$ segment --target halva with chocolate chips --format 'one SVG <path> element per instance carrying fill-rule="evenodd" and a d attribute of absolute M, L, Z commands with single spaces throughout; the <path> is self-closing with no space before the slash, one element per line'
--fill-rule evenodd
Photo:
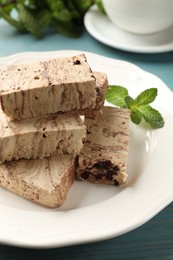
<path fill-rule="evenodd" d="M 3 110 L 8 116 L 18 120 L 21 119 L 35 117 L 57 112 L 66 112 L 75 109 L 84 109 L 88 107 L 94 108 L 96 100 L 96 80 L 86 59 L 85 55 L 82 54 L 77 56 L 53 59 L 44 61 L 39 61 L 31 63 L 11 65 L 0 69 L 0 84 L 1 88 L 0 92 L 1 104 Z"/>
<path fill-rule="evenodd" d="M 11 65 L 0 69 L 0 98 L 1 102 L 0 115 L 0 185 L 5 188 L 25 198 L 46 206 L 54 208 L 62 205 L 75 179 L 104 184 L 108 184 L 121 185 L 126 183 L 127 177 L 126 169 L 129 144 L 129 128 L 130 114 L 129 110 L 112 107 L 104 107 L 105 95 L 108 85 L 107 75 L 100 72 L 92 72 L 90 67 L 87 62 L 85 55 L 77 55 L 77 56 L 61 58 L 24 64 Z M 83 121 L 79 115 L 85 116 Z"/>
<path fill-rule="evenodd" d="M 120 109 L 113 107 L 104 107 L 103 112 L 101 116 L 95 119 L 85 118 L 85 123 L 87 127 L 87 135 L 86 140 L 82 149 L 79 155 L 78 162 L 78 168 L 76 176 L 78 179 L 96 183 L 109 184 L 121 185 L 125 183 L 127 179 L 126 167 L 128 154 L 129 142 L 129 131 L 130 111 L 126 109 Z"/>

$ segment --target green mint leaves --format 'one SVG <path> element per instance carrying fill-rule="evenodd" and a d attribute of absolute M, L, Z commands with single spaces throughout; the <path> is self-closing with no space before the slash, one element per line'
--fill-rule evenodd
<path fill-rule="evenodd" d="M 87 11 L 92 5 L 97 4 L 100 11 L 104 13 L 104 9 L 101 0 L 27 0 L 0 0 L 0 18 L 5 20 L 14 27 L 21 32 L 27 32 L 31 33 L 34 37 L 40 38 L 44 37 L 47 28 L 51 28 L 51 31 L 57 32 L 67 37 L 79 37 L 83 30 L 83 20 L 84 16 Z M 16 14 L 14 19 L 14 13 Z"/>
<path fill-rule="evenodd" d="M 128 108 L 131 112 L 131 118 L 132 122 L 136 124 L 140 124 L 143 118 L 153 129 L 160 128 L 164 127 L 164 120 L 161 114 L 156 109 L 152 108 L 149 104 L 153 102 L 155 99 L 157 95 L 157 90 L 158 89 L 154 88 L 147 89 L 139 94 L 135 99 L 129 96 L 128 91 L 125 87 L 117 86 L 111 85 L 107 91 L 106 96 L 106 100 L 111 103 L 119 107 L 124 108 Z"/>
<path fill-rule="evenodd" d="M 122 108 L 126 108 L 127 106 L 125 100 L 125 99 L 128 95 L 128 90 L 126 88 L 119 86 L 109 86 L 109 88 L 106 93 L 106 100 L 111 103 Z"/>

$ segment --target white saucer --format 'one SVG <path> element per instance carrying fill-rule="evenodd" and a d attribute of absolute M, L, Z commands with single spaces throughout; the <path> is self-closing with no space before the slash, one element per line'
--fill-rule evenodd
<path fill-rule="evenodd" d="M 173 50 L 173 26 L 167 30 L 157 33 L 149 35 L 140 35 L 129 33 L 117 27 L 110 21 L 108 17 L 99 12 L 96 6 L 92 6 L 86 14 L 84 19 L 84 23 L 87 30 L 94 38 L 107 45 L 116 48 L 123 50 L 128 51 L 139 53 L 158 53 L 165 52 Z"/>

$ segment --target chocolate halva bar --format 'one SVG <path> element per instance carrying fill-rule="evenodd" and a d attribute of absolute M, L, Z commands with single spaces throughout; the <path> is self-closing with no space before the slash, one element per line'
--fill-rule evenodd
<path fill-rule="evenodd" d="M 0 87 L 1 85 L 0 93 L 1 105 L 4 112 L 8 116 L 18 120 L 21 119 L 35 117 L 57 112 L 66 112 L 75 109 L 84 109 L 88 107 L 94 108 L 96 99 L 96 81 L 93 73 L 86 59 L 85 55 L 82 54 L 77 56 L 53 59 L 44 61 L 40 61 L 31 63 L 11 65 L 0 69 Z"/>
<path fill-rule="evenodd" d="M 33 160 L 29 160 L 23 159 L 16 161 L 6 162 L 0 165 L 0 186 L 5 188 L 10 191 L 32 201 L 52 208 L 59 207 L 63 204 L 67 196 L 68 192 L 72 185 L 74 181 L 75 171 L 75 158 L 71 155 L 59 155 L 48 158 Z"/>
<path fill-rule="evenodd" d="M 129 143 L 129 128 L 130 114 L 129 110 L 125 109 L 121 109 L 113 107 L 104 107 L 103 112 L 101 116 L 95 119 L 85 118 L 85 123 L 87 127 L 87 135 L 86 140 L 82 149 L 79 155 L 78 162 L 78 169 L 76 175 L 77 179 L 88 181 L 96 183 L 121 185 L 125 183 L 127 178 L 126 167 L 128 155 Z"/>
<path fill-rule="evenodd" d="M 12 120 L 4 114 L 2 110 L 0 110 L 0 163 L 6 161 L 17 160 L 21 158 L 29 159 L 32 158 L 42 158 L 52 156 L 52 155 L 65 153 L 72 154 L 78 154 L 83 146 L 83 141 L 86 135 L 86 127 L 78 114 L 70 112 L 66 113 L 58 113 L 47 115 L 43 117 L 38 117 L 20 120 Z"/>
<path fill-rule="evenodd" d="M 86 115 L 85 116 L 90 118 L 94 118 L 98 116 L 102 113 L 102 109 L 104 104 L 106 91 L 108 88 L 108 82 L 107 75 L 105 73 L 99 72 L 94 72 L 94 75 L 96 79 L 96 94 L 97 92 L 96 99 L 96 103 L 94 108 L 91 108 L 89 107 L 78 112 L 82 115 Z"/>

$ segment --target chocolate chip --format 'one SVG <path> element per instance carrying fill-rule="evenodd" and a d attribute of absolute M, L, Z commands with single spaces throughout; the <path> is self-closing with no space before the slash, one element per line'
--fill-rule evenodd
<path fill-rule="evenodd" d="M 85 180 L 88 179 L 89 175 L 89 172 L 86 171 L 81 174 L 81 178 Z"/>
<path fill-rule="evenodd" d="M 97 174 L 96 176 L 95 174 L 95 179 L 98 180 L 102 179 L 102 175 L 101 174 Z"/>
<path fill-rule="evenodd" d="M 119 171 L 119 167 L 117 165 L 113 167 L 113 171 L 118 172 Z"/>
<path fill-rule="evenodd" d="M 34 79 L 36 80 L 40 79 L 39 76 L 35 76 Z"/>
<path fill-rule="evenodd" d="M 94 164 L 94 168 L 95 167 L 98 169 L 109 169 L 113 167 L 111 166 L 113 166 L 111 161 L 110 160 L 106 160 L 104 161 L 96 161 L 98 162 Z"/>
<path fill-rule="evenodd" d="M 99 94 L 100 92 L 100 90 L 97 86 L 96 88 L 96 93 Z"/>
<path fill-rule="evenodd" d="M 91 134 L 92 133 L 88 130 L 87 129 L 87 134 Z"/>
<path fill-rule="evenodd" d="M 81 64 L 80 60 L 76 60 L 72 63 L 75 65 L 77 65 Z"/>
<path fill-rule="evenodd" d="M 116 180 L 114 180 L 114 184 L 117 186 L 119 186 L 119 182 Z"/>
<path fill-rule="evenodd" d="M 113 173 L 108 173 L 106 176 L 106 180 L 107 178 L 110 182 L 113 178 Z"/>

